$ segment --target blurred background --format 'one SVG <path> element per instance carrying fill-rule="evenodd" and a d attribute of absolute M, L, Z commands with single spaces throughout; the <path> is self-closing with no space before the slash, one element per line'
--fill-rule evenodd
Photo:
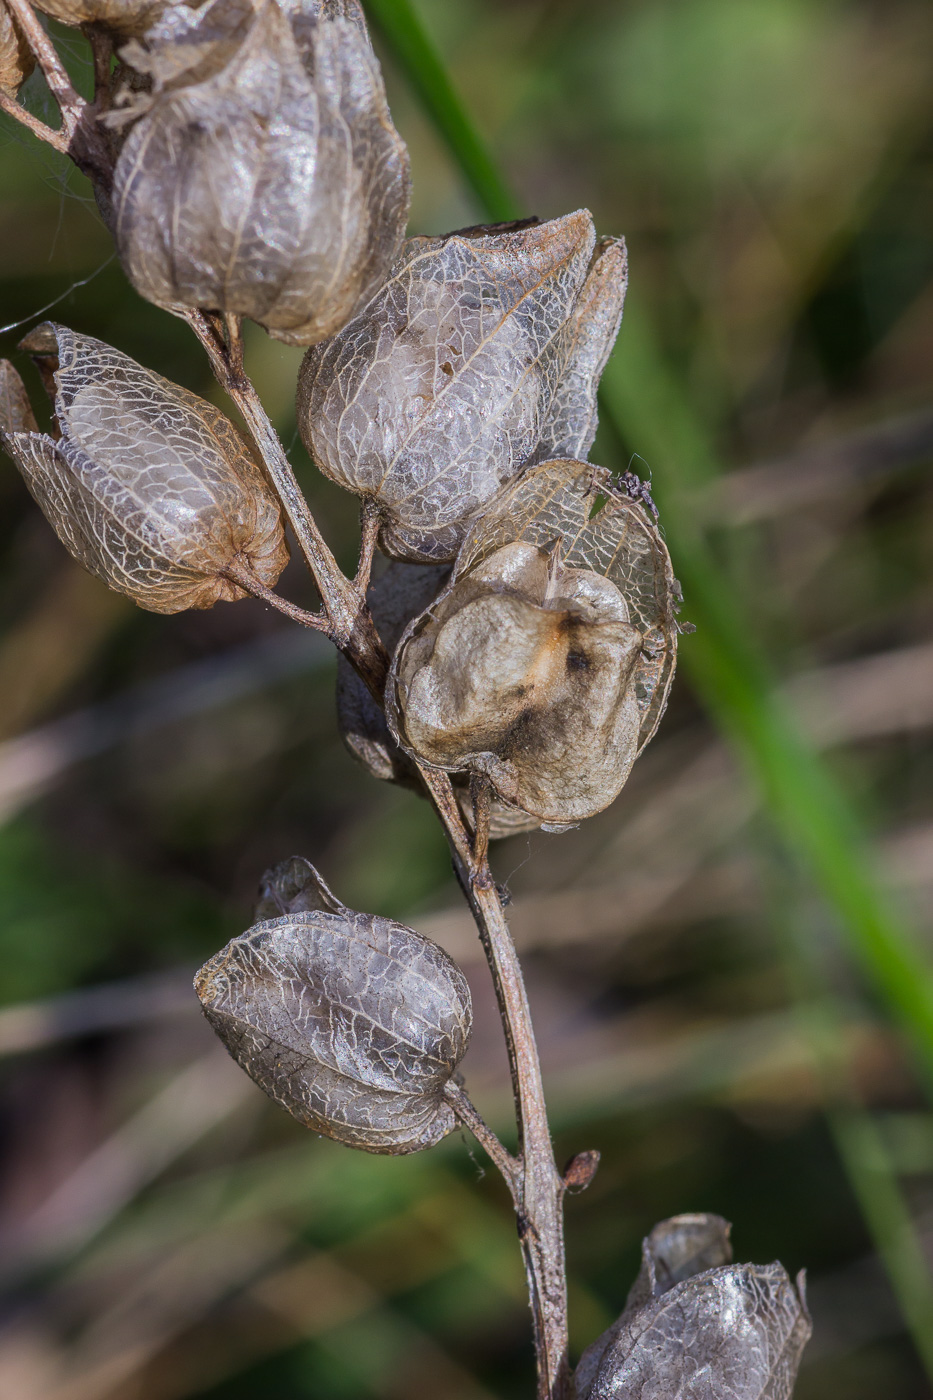
<path fill-rule="evenodd" d="M 483 1113 L 512 1141 L 507 1073 L 489 980 L 427 804 L 368 777 L 343 751 L 334 723 L 334 657 L 254 600 L 167 618 L 136 610 L 71 564 L 5 458 L 0 461 L 0 1269 L 4 1290 L 0 1393 L 14 1400 L 504 1400 L 532 1393 L 529 1318 L 507 1195 L 478 1150 L 460 1134 L 416 1158 L 376 1159 L 312 1137 L 267 1101 L 215 1044 L 189 987 L 195 965 L 248 925 L 258 878 L 271 862 L 306 854 L 348 904 L 404 919 L 445 944 L 470 976 L 477 1012 L 466 1080 Z M 636 299 L 683 403 L 714 447 L 720 475 L 699 486 L 653 458 L 641 435 L 603 421 L 593 460 L 654 475 L 659 496 L 703 524 L 723 588 L 739 602 L 748 638 L 767 655 L 790 713 L 872 832 L 864 869 L 924 968 L 933 965 L 933 478 L 933 13 L 919 0 L 557 0 L 417 0 L 417 11 L 525 211 L 549 218 L 586 204 L 603 232 L 627 236 Z M 777 833 L 765 791 L 749 776 L 691 678 L 701 635 L 682 639 L 683 665 L 659 733 L 614 807 L 573 833 L 512 838 L 493 855 L 527 970 L 559 1160 L 588 1147 L 603 1152 L 596 1182 L 567 1207 L 573 1349 L 577 1352 L 616 1316 L 637 1270 L 640 1238 L 666 1215 L 708 1209 L 730 1218 L 738 1258 L 807 1268 L 815 1330 L 796 1391 L 799 1400 L 916 1400 L 933 1395 L 933 1126 L 924 1071 L 853 952 L 851 931 Z M 5 118 L 0 118 L 0 325 L 42 415 L 39 381 L 14 345 L 56 297 L 53 315 L 221 403 L 201 353 L 183 326 L 136 297 L 123 277 L 85 181 Z M 379 33 L 394 119 L 412 150 L 414 232 L 444 232 L 484 215 Z M 247 363 L 342 565 L 354 566 L 357 503 L 316 475 L 297 438 L 292 398 L 300 355 L 250 327 Z M 54 28 L 70 67 L 86 82 L 83 40 Z M 293 562 L 280 589 L 312 607 L 311 583 Z M 47 114 L 43 83 L 33 76 L 23 99 Z"/>

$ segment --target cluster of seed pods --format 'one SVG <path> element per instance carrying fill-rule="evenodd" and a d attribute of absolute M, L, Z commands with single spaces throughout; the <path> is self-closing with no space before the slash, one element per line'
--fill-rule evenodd
<path fill-rule="evenodd" d="M 425 774 L 447 774 L 466 813 L 479 784 L 487 789 L 490 835 L 569 828 L 613 803 L 662 717 L 676 664 L 678 589 L 650 501 L 587 460 L 596 432 L 598 383 L 620 327 L 628 276 L 624 241 L 597 236 L 589 211 L 404 240 L 411 194 L 407 150 L 393 126 L 359 0 L 36 0 L 55 19 L 110 35 L 119 57 L 115 100 L 107 116 L 115 164 L 104 206 L 125 271 L 141 296 L 173 312 L 254 319 L 280 340 L 307 347 L 296 392 L 299 430 L 320 472 L 368 504 L 383 556 L 366 601 L 392 661 L 381 703 L 341 657 L 337 716 L 347 747 L 376 776 L 424 791 Z M 208 1019 L 236 1060 L 266 1093 L 315 1132 L 370 1152 L 405 1153 L 431 1146 L 454 1128 L 454 1077 L 471 1037 L 470 993 L 462 973 L 443 950 L 412 928 L 343 906 L 308 861 L 295 857 L 265 875 L 254 924 L 203 965 L 194 983 Z M 144 608 L 169 613 L 270 591 L 288 560 L 282 509 L 249 445 L 220 410 L 99 341 L 47 323 L 24 340 L 53 400 L 52 430 L 39 431 L 23 382 L 10 362 L 0 362 L 0 439 L 62 542 L 79 563 Z M 779 1267 L 732 1266 L 725 1225 L 715 1217 L 677 1217 L 646 1239 L 642 1273 L 618 1322 L 585 1353 L 576 1375 L 577 1400 L 613 1400 L 647 1394 L 787 1398 L 809 1326 L 801 1296 Z M 31 55 L 7 10 L 0 6 L 0 90 L 14 95 L 31 70 Z M 681 1390 L 686 1368 L 706 1358 L 708 1389 Z"/>

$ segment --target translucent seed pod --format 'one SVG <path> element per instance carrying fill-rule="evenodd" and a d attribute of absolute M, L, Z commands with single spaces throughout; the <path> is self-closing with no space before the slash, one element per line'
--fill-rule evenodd
<path fill-rule="evenodd" d="M 280 507 L 233 424 L 213 405 L 147 369 L 100 341 L 47 322 L 29 334 L 21 346 L 35 355 L 53 389 L 58 438 L 37 432 L 22 415 L 23 388 L 0 392 L 0 403 L 7 402 L 8 426 L 0 421 L 0 437 L 54 530 L 75 559 L 103 581 L 147 610 L 170 613 L 248 596 L 236 577 L 247 577 L 271 588 L 288 559 Z"/>
<path fill-rule="evenodd" d="M 391 123 L 381 75 L 357 2 L 280 4 L 273 0 L 213 0 L 184 21 L 175 10 L 140 43 L 124 48 L 123 57 L 151 80 L 151 94 L 140 94 L 114 122 L 137 118 L 123 144 L 114 175 L 114 237 L 127 274 L 141 295 L 167 309 L 201 307 L 251 317 L 282 341 L 306 346 L 334 333 L 374 295 L 397 254 L 406 226 L 410 194 L 407 150 Z"/>
<path fill-rule="evenodd" d="M 625 1397 L 650 1395 L 676 1400 L 790 1400 L 803 1349 L 812 1331 L 805 1301 L 803 1273 L 794 1285 L 781 1265 L 732 1265 L 728 1223 L 716 1216 L 689 1215 L 661 1222 L 644 1241 L 642 1269 L 619 1319 L 583 1353 L 574 1376 L 576 1400 L 621 1400 Z"/>
<path fill-rule="evenodd" d="M 9 11 L 0 5 L 0 91 L 9 97 L 15 98 L 22 84 L 34 70 L 35 60 L 29 46 Z"/>
<path fill-rule="evenodd" d="M 67 25 L 77 27 L 86 24 L 98 26 L 122 38 L 141 35 L 167 10 L 197 5 L 201 0 L 34 0 L 35 8 Z"/>
<path fill-rule="evenodd" d="M 595 433 L 595 391 L 620 322 L 626 283 L 625 251 L 620 239 L 597 243 L 590 212 L 583 210 L 539 225 L 465 230 L 440 238 L 410 238 L 383 289 L 338 335 L 308 352 L 299 377 L 298 418 L 301 435 L 320 469 L 339 484 L 383 507 L 382 547 L 395 557 L 420 562 L 453 560 L 462 537 L 465 521 L 531 461 L 560 454 L 585 456 Z"/>
<path fill-rule="evenodd" d="M 636 758 L 657 728 L 672 678 L 676 652 L 676 586 L 663 540 L 642 507 L 614 489 L 608 474 L 583 462 L 555 461 L 531 469 L 504 490 L 468 530 L 449 584 L 438 600 L 410 625 L 394 655 L 386 694 L 388 722 L 401 746 L 424 762 L 447 771 L 485 774 L 499 800 L 555 829 L 602 811 L 618 795 Z"/>
<path fill-rule="evenodd" d="M 443 1093 L 468 1045 L 472 1021 L 470 993 L 464 976 L 449 956 L 429 939 L 394 921 L 345 908 L 325 887 L 311 866 L 304 887 L 300 871 L 280 869 L 267 878 L 274 899 L 319 900 L 324 907 L 290 913 L 255 925 L 207 962 L 197 975 L 194 985 L 208 1019 L 232 1056 L 268 1095 L 311 1129 L 344 1144 L 377 1153 L 403 1154 L 431 1146 L 455 1128 L 455 1117 Z"/>

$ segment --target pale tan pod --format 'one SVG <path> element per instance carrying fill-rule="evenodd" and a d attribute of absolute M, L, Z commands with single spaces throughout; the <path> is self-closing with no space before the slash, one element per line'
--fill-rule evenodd
<path fill-rule="evenodd" d="M 676 586 L 663 540 L 642 506 L 615 489 L 608 474 L 583 462 L 559 461 L 532 468 L 503 490 L 468 530 L 448 588 L 406 631 L 393 659 L 386 696 L 388 724 L 403 749 L 443 771 L 485 773 L 499 799 L 552 827 L 567 826 L 601 810 L 617 797 L 639 752 L 654 732 L 669 691 L 676 652 Z"/>
<path fill-rule="evenodd" d="M 35 61 L 29 46 L 15 22 L 10 12 L 0 5 L 0 91 L 11 97 L 15 98 L 22 84 L 35 69 Z"/>
<path fill-rule="evenodd" d="M 58 438 L 37 432 L 27 424 L 20 402 L 18 426 L 0 427 L 0 437 L 53 528 L 74 558 L 109 585 L 148 610 L 169 613 L 247 596 L 243 588 L 227 576 L 227 569 L 245 570 L 266 587 L 272 587 L 288 559 L 281 509 L 239 433 L 219 409 L 99 341 L 48 322 L 31 333 L 21 344 L 43 364 L 53 383 Z M 15 384 L 2 401 L 16 405 L 20 400 Z"/>

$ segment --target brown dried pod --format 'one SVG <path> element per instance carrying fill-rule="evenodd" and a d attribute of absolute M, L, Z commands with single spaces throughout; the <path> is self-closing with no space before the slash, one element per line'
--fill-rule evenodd
<path fill-rule="evenodd" d="M 200 307 L 252 317 L 278 339 L 306 346 L 334 333 L 376 293 L 397 253 L 404 233 L 411 194 L 407 150 L 391 123 L 381 75 L 357 2 L 280 4 L 275 0 L 212 0 L 184 23 L 176 11 L 122 56 L 151 78 L 152 90 L 115 121 L 140 116 L 124 142 L 115 172 L 113 197 L 116 243 L 126 271 L 142 296 L 168 309 Z"/>
<path fill-rule="evenodd" d="M 383 711 L 355 670 L 341 655 L 337 664 L 337 705 L 338 727 L 347 749 L 376 778 L 396 783 L 424 794 L 424 788 L 414 762 L 400 747 L 390 731 Z M 392 561 L 386 570 L 368 589 L 367 601 L 379 634 L 391 654 L 409 623 L 433 602 L 449 578 L 450 570 L 447 566 L 424 566 Z M 497 839 L 535 829 L 541 824 L 536 819 L 494 800 L 490 812 L 490 838 Z M 465 816 L 471 817 L 472 809 L 468 783 L 454 783 L 455 791 Z"/>
<path fill-rule="evenodd" d="M 117 36 L 126 37 L 143 34 L 167 9 L 197 6 L 202 0 L 33 0 L 35 8 L 67 25 L 76 27 L 86 24 L 98 25 Z"/>
<path fill-rule="evenodd" d="M 258 924 L 229 944 L 200 969 L 194 983 L 206 1016 L 232 1056 L 266 1093 L 312 1130 L 351 1146 L 378 1153 L 401 1154 L 429 1147 L 453 1130 L 456 1120 L 443 1092 L 468 1046 L 472 1020 L 470 992 L 462 972 L 442 949 L 417 932 L 393 921 L 342 907 L 293 913 Z"/>
<path fill-rule="evenodd" d="M 4 360 L 0 362 L 0 433 L 23 433 L 38 432 L 38 427 L 26 389 L 18 372 L 9 361 Z"/>
<path fill-rule="evenodd" d="M 582 210 L 540 225 L 464 230 L 442 237 L 409 239 L 387 282 L 364 310 L 334 338 L 310 350 L 298 378 L 298 420 L 302 436 L 320 469 L 339 484 L 383 507 L 382 545 L 393 556 L 422 562 L 452 560 L 461 540 L 465 521 L 530 462 L 562 453 L 584 456 L 595 433 L 595 388 L 619 325 L 626 283 L 624 246 L 620 240 L 603 240 L 593 258 L 596 241 L 590 212 Z"/>
<path fill-rule="evenodd" d="M 9 97 L 15 98 L 21 85 L 35 68 L 35 59 L 28 44 L 10 12 L 0 4 L 0 91 Z"/>
<path fill-rule="evenodd" d="M 247 575 L 270 588 L 288 560 L 280 507 L 233 424 L 216 407 L 149 370 L 102 342 L 47 322 L 28 335 L 20 347 L 34 354 L 53 382 L 58 439 L 25 426 L 0 427 L 0 438 L 22 473 L 33 496 L 73 557 L 106 583 L 150 611 L 169 613 L 247 596 L 228 574 Z"/>
<path fill-rule="evenodd" d="M 485 773 L 499 799 L 556 829 L 600 811 L 617 797 L 636 758 L 656 729 L 671 681 L 676 650 L 675 585 L 663 540 L 641 506 L 615 491 L 608 474 L 583 462 L 559 461 L 532 468 L 500 494 L 467 533 L 448 588 L 407 630 L 394 656 L 386 695 L 387 721 L 402 747 L 426 763 L 448 771 Z"/>
<path fill-rule="evenodd" d="M 676 1400 L 790 1400 L 802 1351 L 812 1331 L 805 1303 L 803 1273 L 798 1277 L 796 1288 L 781 1265 L 733 1265 L 727 1222 L 713 1215 L 688 1215 L 661 1222 L 643 1242 L 643 1265 L 620 1319 L 583 1353 L 574 1376 L 576 1400 L 642 1400 L 648 1396 Z"/>

